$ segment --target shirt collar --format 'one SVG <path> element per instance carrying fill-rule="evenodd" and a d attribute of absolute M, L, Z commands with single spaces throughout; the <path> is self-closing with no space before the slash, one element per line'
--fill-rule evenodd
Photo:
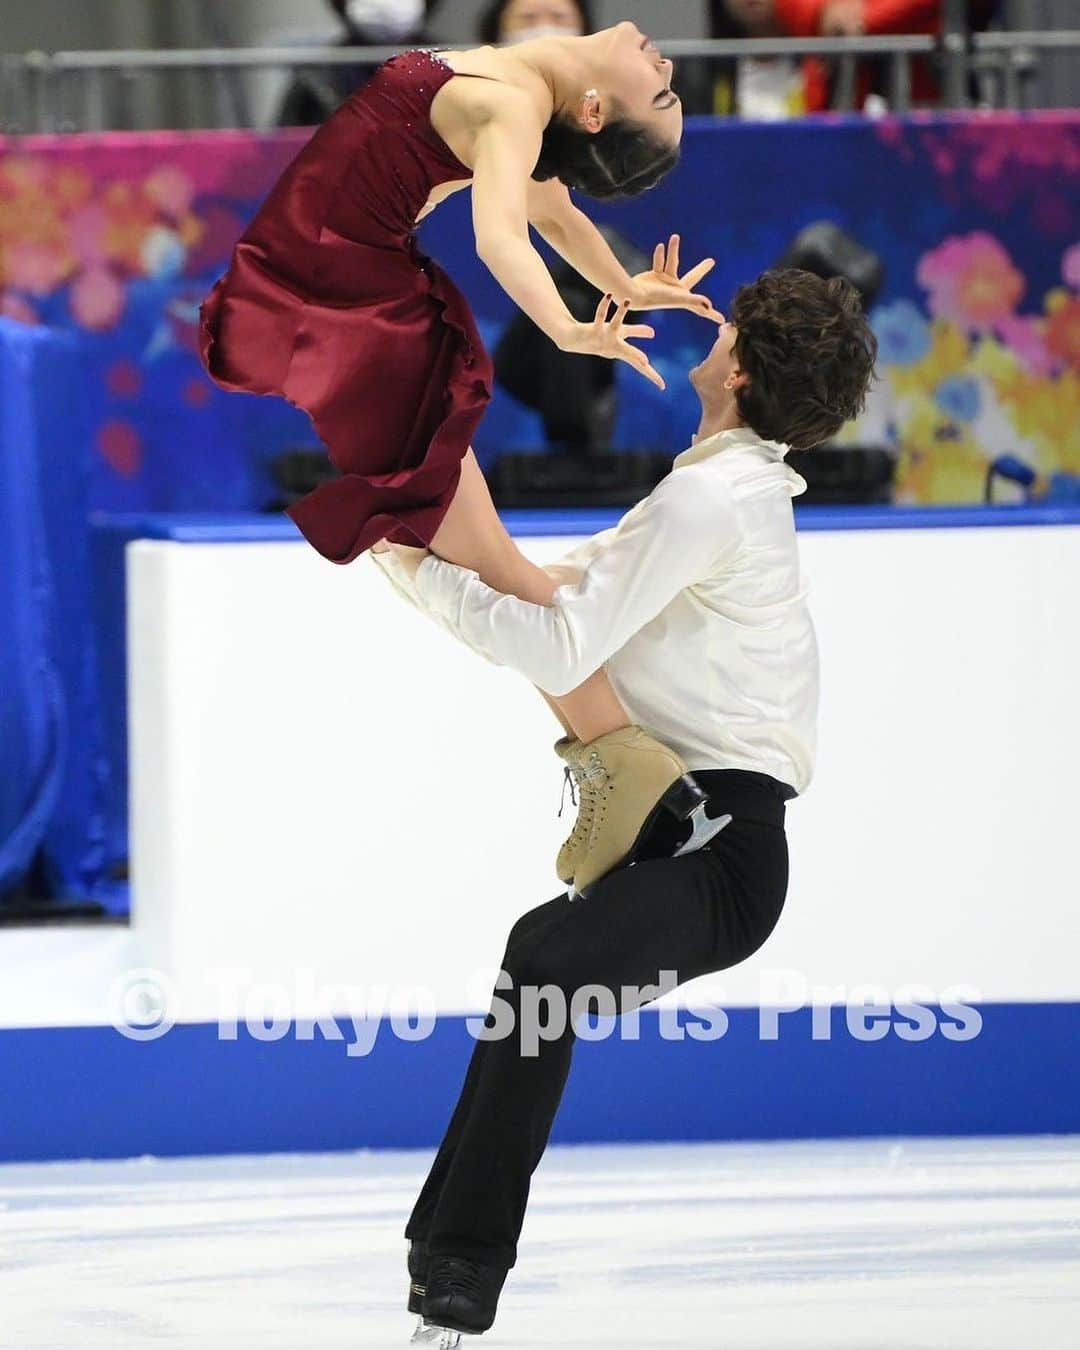
<path fill-rule="evenodd" d="M 675 457 L 672 467 L 679 467 L 701 461 L 721 451 L 737 448 L 758 452 L 759 457 L 766 461 L 778 462 L 783 460 L 790 447 L 774 441 L 766 441 L 749 427 L 743 426 L 725 430 L 698 441 Z"/>

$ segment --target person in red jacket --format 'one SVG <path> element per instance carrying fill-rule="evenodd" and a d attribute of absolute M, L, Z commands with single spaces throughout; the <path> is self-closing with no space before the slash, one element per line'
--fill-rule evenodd
<path fill-rule="evenodd" d="M 890 34 L 935 34 L 941 30 L 943 0 L 774 0 L 778 26 L 785 35 L 798 37 L 883 35 Z M 828 66 L 820 57 L 808 57 L 804 64 L 807 112 L 827 110 L 831 104 L 831 82 Z M 935 104 L 941 91 L 926 59 L 920 58 L 912 62 L 911 96 L 913 104 Z M 873 62 L 860 62 L 855 105 L 861 108 L 874 88 Z"/>
<path fill-rule="evenodd" d="M 714 35 L 729 36 L 739 30 L 746 36 L 849 37 L 906 34 L 939 34 L 943 24 L 943 0 L 713 0 Z M 831 108 L 832 82 L 829 63 L 819 57 L 807 57 L 803 69 L 805 85 L 804 111 L 817 112 Z M 934 105 L 940 100 L 940 87 L 931 62 L 923 57 L 912 61 L 911 99 L 915 105 Z M 855 102 L 860 109 L 872 92 L 885 92 L 884 64 L 868 58 L 860 63 Z M 968 21 L 972 28 L 986 27 L 999 5 L 999 0 L 968 0 Z"/>

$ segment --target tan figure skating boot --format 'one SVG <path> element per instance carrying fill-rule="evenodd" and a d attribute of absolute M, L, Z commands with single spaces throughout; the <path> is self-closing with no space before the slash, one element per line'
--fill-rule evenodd
<path fill-rule="evenodd" d="M 579 861 L 583 858 L 591 829 L 593 809 L 593 796 L 591 784 L 587 784 L 578 757 L 582 744 L 575 736 L 568 735 L 555 742 L 554 750 L 564 762 L 563 802 L 560 806 L 560 817 L 565 801 L 566 786 L 570 787 L 572 804 L 578 807 L 578 815 L 572 831 L 559 850 L 556 862 L 556 873 L 563 882 L 571 886 Z"/>
<path fill-rule="evenodd" d="M 571 898 L 586 897 L 599 880 L 615 868 L 632 864 L 652 825 L 663 810 L 671 813 L 680 821 L 703 817 L 707 795 L 688 772 L 687 765 L 678 754 L 646 733 L 640 726 L 633 725 L 615 730 L 581 746 L 574 756 L 582 770 L 584 804 L 586 791 L 591 794 L 589 834 L 583 856 L 578 851 Z M 700 837 L 695 820 L 695 848 Z"/>

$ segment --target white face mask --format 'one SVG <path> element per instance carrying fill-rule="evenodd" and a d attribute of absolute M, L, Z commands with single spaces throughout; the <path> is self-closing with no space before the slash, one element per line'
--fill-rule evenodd
<path fill-rule="evenodd" d="M 346 11 L 350 24 L 359 29 L 370 27 L 383 29 L 392 37 L 403 37 L 420 28 L 424 13 L 424 0 L 348 0 Z"/>
<path fill-rule="evenodd" d="M 541 38 L 575 36 L 579 35 L 575 31 L 559 25 L 551 24 L 535 26 L 518 31 L 505 40 L 504 45 L 512 45 Z"/>

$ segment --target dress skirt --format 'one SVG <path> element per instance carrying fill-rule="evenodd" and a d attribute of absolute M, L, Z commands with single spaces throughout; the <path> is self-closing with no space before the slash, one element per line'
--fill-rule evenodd
<path fill-rule="evenodd" d="M 345 105 L 313 138 L 285 173 L 236 247 L 229 268 L 201 307 L 201 358 L 215 382 L 227 389 L 282 397 L 308 414 L 340 477 L 321 485 L 287 510 L 313 547 L 330 560 L 344 565 L 381 539 L 418 546 L 429 546 L 455 494 L 464 457 L 491 396 L 493 369 L 466 299 L 443 270 L 421 252 L 410 224 L 418 201 L 425 198 L 433 170 L 422 163 L 394 196 L 400 177 L 367 96 Z M 440 176 L 450 176 L 458 162 L 440 165 Z M 428 158 L 442 143 L 423 145 Z"/>

